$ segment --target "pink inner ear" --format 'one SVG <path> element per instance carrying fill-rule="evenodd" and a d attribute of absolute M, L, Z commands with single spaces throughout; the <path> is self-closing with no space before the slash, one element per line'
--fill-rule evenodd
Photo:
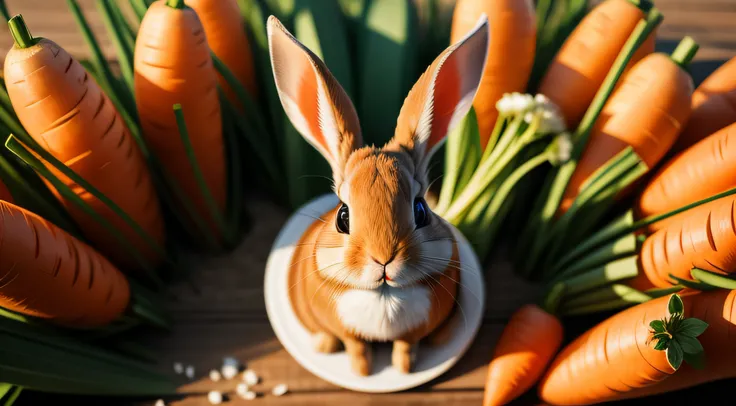
<path fill-rule="evenodd" d="M 449 57 L 444 63 L 435 83 L 434 92 L 434 103 L 433 110 L 432 131 L 428 143 L 428 148 L 432 148 L 445 137 L 451 120 L 461 97 L 462 78 L 459 76 L 458 58 Z"/>
<path fill-rule="evenodd" d="M 310 132 L 317 143 L 327 150 L 327 144 L 323 134 L 319 125 L 318 92 L 318 83 L 312 67 L 309 63 L 305 63 L 305 70 L 301 77 L 299 86 L 297 103 L 309 127 Z"/>

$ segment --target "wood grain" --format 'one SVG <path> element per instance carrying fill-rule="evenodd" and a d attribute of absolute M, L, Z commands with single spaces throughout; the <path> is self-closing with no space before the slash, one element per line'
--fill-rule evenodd
<path fill-rule="evenodd" d="M 365 395 L 342 390 L 312 375 L 296 363 L 281 346 L 270 327 L 264 310 L 263 273 L 270 246 L 288 214 L 263 200 L 253 199 L 246 208 L 255 221 L 250 232 L 233 252 L 226 256 L 190 259 L 196 269 L 191 278 L 200 291 L 195 293 L 188 284 L 182 283 L 171 288 L 174 298 L 167 303 L 177 322 L 171 334 L 150 336 L 150 349 L 161 357 L 161 370 L 170 371 L 173 361 L 196 366 L 197 377 L 192 381 L 182 381 L 182 397 L 167 404 L 186 406 L 207 405 L 206 394 L 209 390 L 221 390 L 231 395 L 230 405 L 246 403 L 233 395 L 236 381 L 211 383 L 206 375 L 209 369 L 218 367 L 224 356 L 237 356 L 260 374 L 263 382 L 254 388 L 262 394 L 255 403 L 272 405 L 476 405 L 481 403 L 486 366 L 495 343 L 508 317 L 518 306 L 535 298 L 535 289 L 514 277 L 509 263 L 500 255 L 485 272 L 488 290 L 484 325 L 469 352 L 458 365 L 436 381 L 415 390 L 393 395 Z M 664 22 L 658 31 L 658 50 L 669 52 L 684 35 L 691 35 L 701 47 L 691 67 L 696 83 L 725 60 L 736 55 L 736 0 L 656 0 L 656 6 L 665 14 Z M 33 34 L 53 39 L 79 59 L 89 58 L 90 52 L 63 0 L 6 0 L 11 14 L 22 13 Z M 115 60 L 114 50 L 93 0 L 79 0 L 107 59 Z M 681 404 L 695 401 L 704 391 L 725 393 L 726 384 L 712 384 L 678 393 L 646 400 Z M 153 404 L 153 400 L 72 399 L 77 404 L 103 405 Z M 567 326 L 570 337 L 596 320 L 568 320 Z M 279 398 L 270 395 L 271 386 L 283 382 L 289 385 L 291 393 Z M 6 28 L 0 35 L 0 53 L 4 54 L 13 45 Z M 20 404 L 44 404 L 49 399 L 36 395 L 22 396 Z M 537 404 L 533 394 L 528 394 L 517 404 Z M 126 7 L 126 13 L 132 16 L 127 1 L 120 0 Z"/>

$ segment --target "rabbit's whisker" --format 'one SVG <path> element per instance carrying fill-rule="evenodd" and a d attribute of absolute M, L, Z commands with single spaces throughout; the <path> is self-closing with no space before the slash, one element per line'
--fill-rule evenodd
<path fill-rule="evenodd" d="M 411 267 L 424 274 L 428 277 L 432 279 L 435 283 L 443 288 L 453 300 L 457 306 L 461 313 L 464 321 L 464 329 L 467 330 L 468 324 L 467 318 L 462 306 L 455 296 L 437 279 L 429 273 L 422 270 L 420 266 L 413 266 Z M 436 296 L 436 290 L 435 293 Z"/>
<path fill-rule="evenodd" d="M 302 210 L 298 211 L 296 211 L 295 214 L 301 215 L 312 218 L 319 221 L 323 222 L 323 223 L 327 224 L 327 221 L 324 219 L 320 217 L 316 216 L 312 214 L 307 213 Z"/>
<path fill-rule="evenodd" d="M 481 301 L 479 297 L 474 293 L 472 289 L 470 289 L 468 285 L 464 284 L 460 281 L 454 279 L 448 275 L 443 275 L 455 283 L 469 291 L 480 305 Z M 463 272 L 465 270 L 461 267 L 455 266 L 457 265 L 448 264 L 447 267 L 450 268 L 458 270 L 459 272 Z M 422 258 L 425 259 L 432 259 L 430 258 Z"/>
<path fill-rule="evenodd" d="M 317 269 L 308 273 L 308 274 L 304 276 L 298 281 L 291 286 L 288 291 L 290 292 L 294 287 L 305 280 L 310 276 L 314 274 L 322 271 L 325 270 L 330 267 L 336 265 L 340 264 L 343 262 L 338 262 L 321 269 Z"/>

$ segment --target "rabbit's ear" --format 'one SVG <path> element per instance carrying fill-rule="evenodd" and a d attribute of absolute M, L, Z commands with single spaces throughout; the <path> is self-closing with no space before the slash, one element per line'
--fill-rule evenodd
<path fill-rule="evenodd" d="M 444 142 L 447 134 L 465 117 L 471 107 L 482 77 L 486 62 L 488 49 L 489 33 L 487 16 L 483 14 L 474 28 L 461 40 L 449 47 L 437 57 L 424 74 L 419 78 L 406 98 L 399 115 L 395 135 L 386 148 L 408 150 L 412 155 L 419 173 L 424 173 L 431 156 Z"/>
<path fill-rule="evenodd" d="M 355 108 L 346 93 L 321 60 L 295 38 L 281 23 L 275 16 L 269 16 L 267 27 L 271 61 L 275 82 L 282 105 L 287 115 L 298 132 L 328 160 L 332 168 L 336 183 L 341 176 L 346 162 L 352 151 L 362 146 L 362 137 Z"/>

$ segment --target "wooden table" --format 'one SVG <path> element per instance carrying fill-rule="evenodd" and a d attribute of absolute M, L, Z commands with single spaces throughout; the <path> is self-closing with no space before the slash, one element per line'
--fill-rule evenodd
<path fill-rule="evenodd" d="M 509 265 L 501 256 L 489 270 L 487 310 L 481 330 L 468 354 L 449 372 L 432 383 L 412 391 L 388 395 L 368 395 L 345 391 L 321 380 L 305 370 L 291 358 L 276 339 L 265 314 L 262 288 L 264 267 L 271 244 L 289 213 L 272 208 L 266 200 L 252 199 L 246 208 L 255 221 L 248 235 L 236 250 L 227 256 L 202 259 L 193 278 L 200 291 L 198 295 L 185 284 L 171 288 L 178 298 L 169 305 L 177 323 L 170 335 L 151 340 L 151 349 L 159 354 L 164 369 L 171 371 L 171 365 L 177 361 L 196 366 L 196 378 L 192 381 L 182 380 L 182 399 L 169 403 L 182 406 L 205 405 L 207 391 L 216 389 L 233 394 L 235 381 L 212 383 L 206 376 L 209 369 L 218 367 L 224 356 L 236 356 L 261 375 L 263 381 L 255 390 L 265 394 L 256 400 L 256 404 L 333 405 L 472 405 L 481 403 L 486 369 L 494 345 L 511 312 L 534 295 L 534 289 L 513 276 Z M 658 0 L 656 4 L 666 17 L 658 32 L 660 50 L 671 51 L 678 40 L 687 34 L 691 36 L 702 46 L 692 65 L 696 83 L 716 67 L 736 54 L 736 0 Z M 46 36 L 57 42 L 79 58 L 89 57 L 89 52 L 64 2 L 60 0 L 7 0 L 11 13 L 22 13 L 35 36 Z M 728 384 L 722 382 L 703 386 L 655 399 L 670 404 L 692 404 L 707 391 L 724 390 Z M 104 26 L 92 0 L 80 0 L 105 53 L 110 59 L 114 58 L 114 50 L 104 33 Z M 567 320 L 566 326 L 571 336 L 595 320 Z M 281 382 L 289 384 L 290 393 L 282 397 L 270 396 L 270 388 Z M 131 403 L 96 399 L 74 399 L 76 404 L 107 405 Z M 0 50 L 4 54 L 12 43 L 6 30 L 0 37 Z M 43 404 L 42 397 L 27 394 L 21 404 Z M 533 394 L 527 394 L 518 404 L 538 404 Z M 231 396 L 230 404 L 241 404 L 244 400 Z M 153 399 L 135 403 L 153 405 Z"/>

